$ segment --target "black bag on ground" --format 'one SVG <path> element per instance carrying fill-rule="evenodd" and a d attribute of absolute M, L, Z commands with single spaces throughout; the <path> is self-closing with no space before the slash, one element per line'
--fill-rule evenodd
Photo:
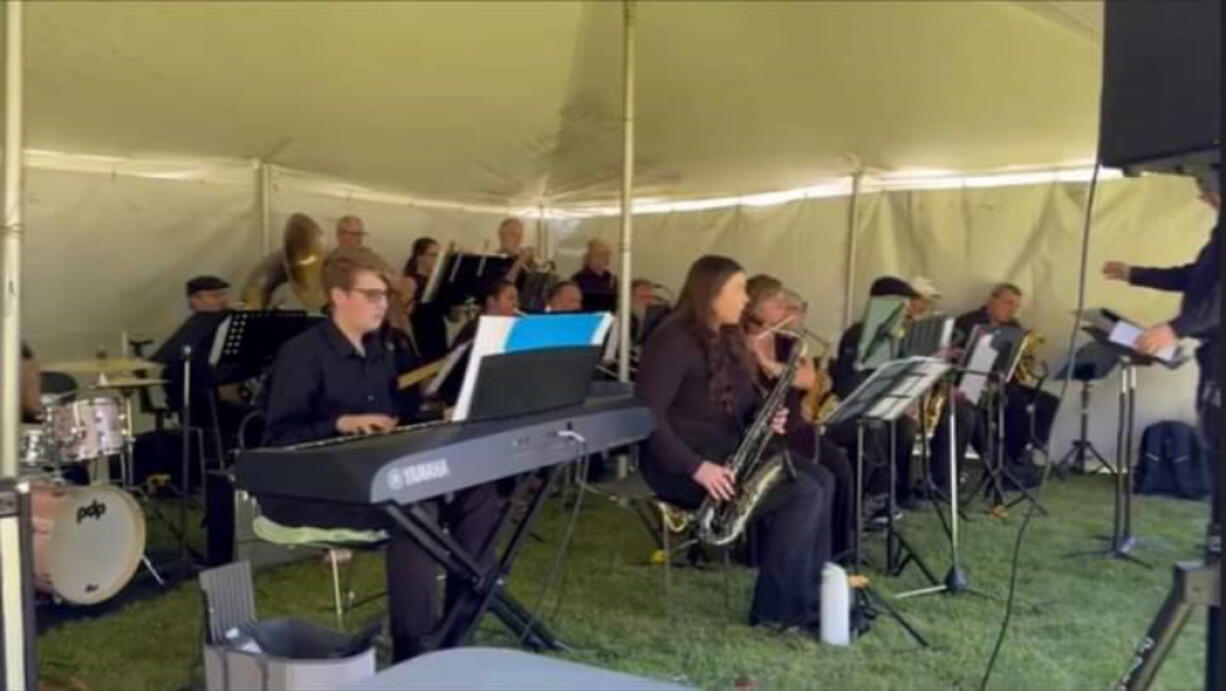
<path fill-rule="evenodd" d="M 1141 494 L 1161 494 L 1199 500 L 1209 494 L 1211 486 L 1211 478 L 1206 465 L 1206 455 L 1196 432 L 1190 425 L 1177 421 L 1163 421 L 1146 426 L 1141 439 L 1141 456 L 1136 470 L 1135 491 Z"/>

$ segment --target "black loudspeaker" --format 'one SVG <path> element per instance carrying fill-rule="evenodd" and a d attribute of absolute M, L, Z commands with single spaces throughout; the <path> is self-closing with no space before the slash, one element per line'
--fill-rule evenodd
<path fill-rule="evenodd" d="M 1130 171 L 1179 172 L 1219 161 L 1221 139 L 1221 0 L 1107 0 L 1104 5 L 1104 44 L 1099 156 L 1104 165 Z"/>

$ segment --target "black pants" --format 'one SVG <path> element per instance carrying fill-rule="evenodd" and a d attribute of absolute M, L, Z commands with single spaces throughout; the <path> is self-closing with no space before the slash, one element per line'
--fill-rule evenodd
<path fill-rule="evenodd" d="M 954 455 L 956 472 L 962 467 L 968 445 L 972 444 L 982 458 L 988 451 L 988 413 L 983 407 L 960 400 L 955 411 L 956 438 Z M 949 485 L 950 441 L 949 411 L 947 402 L 933 435 L 930 448 L 930 470 L 933 482 L 939 488 L 947 490 Z"/>
<path fill-rule="evenodd" d="M 819 451 L 816 465 L 808 462 L 805 456 L 794 460 L 797 469 L 814 477 L 829 494 L 831 507 L 830 525 L 831 543 L 831 555 L 836 558 L 850 550 L 855 504 L 855 471 L 852 463 L 844 449 L 823 437 L 818 437 Z"/>
<path fill-rule="evenodd" d="M 830 558 L 831 539 L 830 519 L 833 476 L 810 459 L 794 477 L 779 484 L 763 499 L 753 517 L 761 526 L 760 565 L 749 615 L 750 624 L 801 625 L 811 620 L 819 613 L 821 569 Z M 702 488 L 686 476 L 658 476 L 648 473 L 645 477 L 656 493 L 664 500 L 686 508 L 696 508 L 705 496 Z"/>
<path fill-rule="evenodd" d="M 427 651 L 432 647 L 425 637 L 435 628 L 439 615 L 436 596 L 438 566 L 428 553 L 382 510 L 373 508 L 292 501 L 267 497 L 260 499 L 261 511 L 272 520 L 289 526 L 308 525 L 328 528 L 343 527 L 364 530 L 386 530 L 390 537 L 385 553 L 386 581 L 394 663 Z M 456 493 L 451 501 L 433 500 L 423 505 L 465 550 L 488 563 L 492 563 L 493 551 L 489 543 L 503 504 L 492 482 Z M 447 609 L 457 605 L 468 591 L 467 584 L 449 576 L 446 584 L 445 605 Z M 441 648 L 456 645 L 461 641 L 436 641 Z M 462 606 L 472 606 L 471 598 L 465 598 Z"/>
<path fill-rule="evenodd" d="M 882 424 L 872 424 L 864 427 L 865 448 L 863 454 L 864 489 L 866 493 L 880 495 L 888 493 L 891 456 L 891 426 Z M 901 502 L 909 499 L 912 493 L 911 482 L 911 462 L 913 449 L 919 426 L 907 416 L 902 416 L 894 425 L 894 443 L 892 461 L 894 465 L 896 500 Z M 859 443 L 859 426 L 853 421 L 838 424 L 827 428 L 825 436 L 831 443 L 843 449 L 849 460 L 853 483 Z"/>
<path fill-rule="evenodd" d="M 1058 397 L 1047 392 L 1011 383 L 1007 388 L 1008 395 L 1005 413 L 1005 457 L 1007 462 L 1014 464 L 1022 464 L 1031 461 L 1026 456 L 1026 447 L 1032 443 L 1045 447 L 1050 439 L 1051 432 L 1060 402 Z M 1032 422 L 1031 411 L 1032 406 L 1034 413 Z"/>

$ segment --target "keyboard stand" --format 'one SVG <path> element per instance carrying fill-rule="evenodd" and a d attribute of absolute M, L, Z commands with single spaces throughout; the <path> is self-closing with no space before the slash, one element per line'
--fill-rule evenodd
<path fill-rule="evenodd" d="M 571 649 L 559 640 L 524 607 L 506 592 L 504 584 L 512 565 L 557 473 L 559 466 L 555 465 L 538 473 L 541 480 L 531 492 L 526 513 L 514 527 L 502 553 L 490 566 L 483 566 L 507 526 L 515 509 L 515 501 L 507 501 L 490 541 L 476 557 L 459 545 L 419 504 L 404 506 L 392 505 L 385 508 L 392 519 L 440 565 L 447 571 L 448 576 L 463 579 L 471 586 L 461 601 L 447 611 L 437 631 L 437 648 L 447 648 L 466 644 L 485 612 L 490 611 L 506 625 L 523 645 L 534 651 L 548 650 L 565 651 Z M 526 483 L 522 476 L 517 482 L 516 496 Z"/>

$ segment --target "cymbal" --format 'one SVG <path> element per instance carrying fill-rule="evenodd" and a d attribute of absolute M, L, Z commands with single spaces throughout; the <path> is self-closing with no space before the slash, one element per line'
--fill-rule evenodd
<path fill-rule="evenodd" d="M 155 362 L 136 358 L 95 358 L 86 360 L 68 361 L 47 364 L 43 366 L 43 370 L 52 371 L 100 374 L 113 374 L 130 372 L 138 370 L 145 370 L 160 369 L 163 365 Z"/>
<path fill-rule="evenodd" d="M 119 378 L 107 379 L 103 384 L 102 382 L 91 385 L 90 389 L 115 389 L 138 388 L 148 387 L 166 384 L 168 380 L 157 378 L 134 378 L 127 377 L 123 378 Z"/>

